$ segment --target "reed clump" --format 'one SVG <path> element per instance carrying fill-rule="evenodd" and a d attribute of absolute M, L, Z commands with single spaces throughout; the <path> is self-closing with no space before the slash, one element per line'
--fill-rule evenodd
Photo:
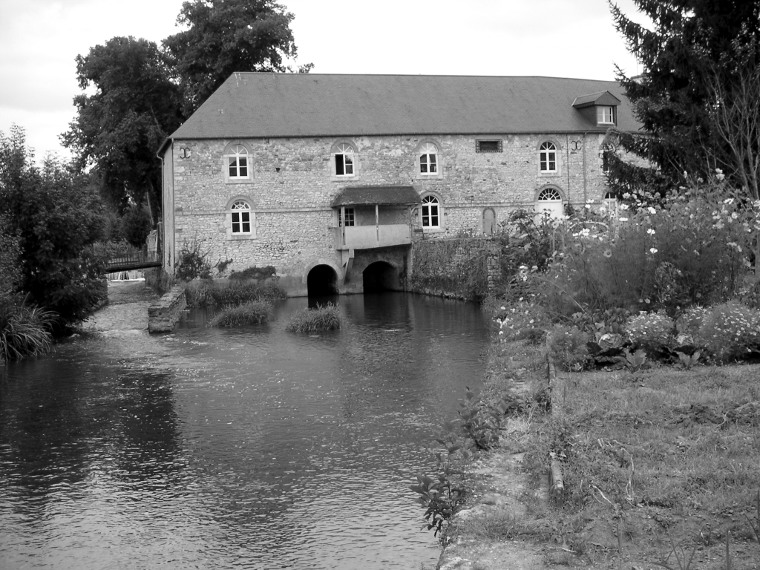
<path fill-rule="evenodd" d="M 294 314 L 286 328 L 289 332 L 302 333 L 317 332 L 331 330 L 338 330 L 341 326 L 341 317 L 338 307 L 331 303 L 325 305 L 321 305 L 315 308 L 306 308 Z"/>

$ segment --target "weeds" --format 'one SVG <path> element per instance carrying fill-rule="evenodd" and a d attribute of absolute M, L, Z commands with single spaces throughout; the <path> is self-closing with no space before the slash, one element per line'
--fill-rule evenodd
<path fill-rule="evenodd" d="M 425 510 L 424 516 L 428 530 L 434 530 L 434 537 L 443 533 L 444 527 L 461 508 L 465 501 L 466 491 L 463 481 L 466 474 L 464 466 L 470 457 L 460 444 L 452 440 L 447 441 L 437 440 L 444 443 L 445 453 L 438 452 L 436 456 L 437 460 L 436 474 L 432 477 L 421 473 L 416 476 L 417 482 L 409 488 L 419 495 L 417 501 Z"/>
<path fill-rule="evenodd" d="M 666 558 L 657 561 L 654 563 L 668 570 L 689 570 L 693 567 L 691 565 L 697 549 L 697 544 L 693 547 L 690 553 L 688 553 L 681 547 L 676 545 L 671 533 L 669 531 L 668 534 L 671 548 Z M 672 555 L 675 559 L 675 566 L 671 565 L 670 558 Z"/>
<path fill-rule="evenodd" d="M 26 306 L 23 301 L 10 297 L 0 298 L 0 362 L 5 361 L 18 360 L 26 357 L 39 355 L 49 351 L 51 344 L 51 326 L 55 318 L 55 313 L 33 306 Z"/>
<path fill-rule="evenodd" d="M 313 309 L 306 308 L 294 314 L 291 319 L 286 328 L 289 332 L 302 333 L 336 330 L 341 328 L 341 321 L 340 312 L 337 306 L 329 302 L 327 305 L 321 305 Z"/>
<path fill-rule="evenodd" d="M 236 327 L 267 322 L 271 317 L 273 308 L 271 302 L 264 300 L 258 300 L 245 303 L 241 305 L 225 307 L 209 321 L 208 326 L 213 327 Z"/>

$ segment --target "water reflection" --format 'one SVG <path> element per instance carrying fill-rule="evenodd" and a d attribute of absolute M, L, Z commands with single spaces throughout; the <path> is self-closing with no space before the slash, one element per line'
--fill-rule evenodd
<path fill-rule="evenodd" d="M 0 386 L 0 524 L 9 531 L 0 537 L 0 550 L 8 567 L 93 568 L 109 567 L 412 568 L 434 563 L 439 549 L 430 533 L 421 530 L 421 512 L 407 488 L 413 473 L 431 468 L 431 456 L 425 448 L 442 420 L 453 415 L 466 385 L 477 386 L 482 376 L 486 326 L 477 308 L 463 303 L 399 294 L 340 297 L 338 301 L 347 325 L 341 330 L 318 335 L 294 335 L 284 331 L 289 315 L 307 305 L 307 299 L 288 300 L 271 324 L 243 329 L 209 329 L 204 326 L 208 315 L 195 311 L 175 334 L 157 337 L 130 330 L 75 340 L 59 347 L 53 357 L 6 366 Z"/>

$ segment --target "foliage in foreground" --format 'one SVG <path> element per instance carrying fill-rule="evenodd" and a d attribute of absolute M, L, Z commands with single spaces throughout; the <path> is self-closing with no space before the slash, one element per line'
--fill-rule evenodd
<path fill-rule="evenodd" d="M 291 318 L 286 328 L 289 332 L 302 333 L 316 332 L 340 329 L 341 325 L 340 311 L 336 305 L 330 303 L 320 306 L 316 308 L 306 308 L 295 313 Z"/>
<path fill-rule="evenodd" d="M 48 351 L 51 345 L 51 338 L 50 329 L 55 315 L 38 307 L 24 305 L 22 300 L 10 296 L 0 297 L 0 364 L 4 361 L 18 360 L 26 357 L 39 355 Z"/>
<path fill-rule="evenodd" d="M 238 305 L 225 307 L 219 312 L 213 316 L 208 325 L 212 327 L 236 327 L 254 324 L 259 324 L 264 323 L 270 320 L 273 308 L 271 302 L 267 300 L 255 300 Z"/>
<path fill-rule="evenodd" d="M 13 126 L 9 138 L 0 131 L 0 212 L 6 225 L 4 232 L 18 240 L 20 266 L 22 270 L 17 290 L 29 295 L 30 302 L 59 314 L 62 319 L 56 323 L 61 326 L 83 319 L 106 297 L 107 287 L 103 276 L 104 260 L 94 253 L 92 245 L 101 238 L 105 223 L 100 198 L 87 177 L 72 174 L 68 168 L 59 162 L 48 158 L 40 168 L 34 164 L 32 154 L 26 146 L 24 129 Z"/>

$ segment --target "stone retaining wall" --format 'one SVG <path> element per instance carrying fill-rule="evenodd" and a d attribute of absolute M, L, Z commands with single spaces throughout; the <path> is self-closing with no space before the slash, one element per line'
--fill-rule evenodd
<path fill-rule="evenodd" d="M 175 286 L 158 300 L 151 304 L 148 309 L 148 329 L 150 333 L 159 333 L 172 332 L 182 313 L 187 305 L 185 292 L 183 287 L 179 286 Z"/>

